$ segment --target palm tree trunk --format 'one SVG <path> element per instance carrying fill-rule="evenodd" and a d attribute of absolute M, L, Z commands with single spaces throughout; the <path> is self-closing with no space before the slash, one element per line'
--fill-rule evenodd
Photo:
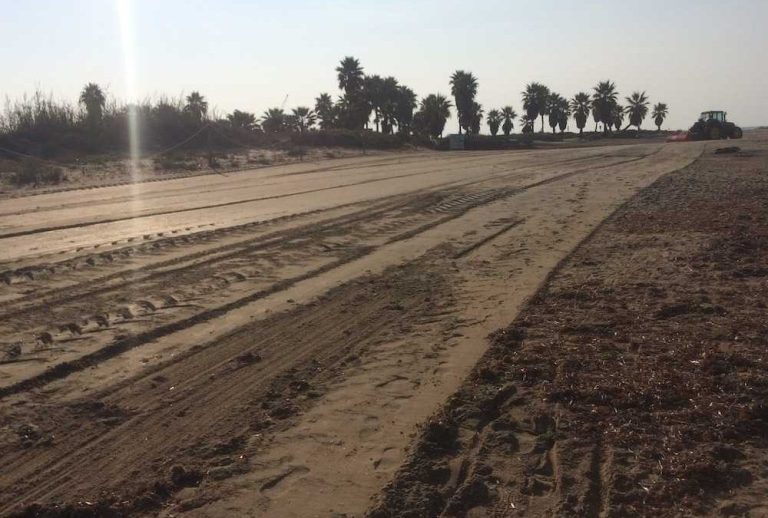
<path fill-rule="evenodd" d="M 544 133 L 544 114 L 541 114 L 541 132 Z"/>

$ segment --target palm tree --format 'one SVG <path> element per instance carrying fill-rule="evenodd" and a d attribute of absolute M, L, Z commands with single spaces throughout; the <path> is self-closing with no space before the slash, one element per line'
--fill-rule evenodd
<path fill-rule="evenodd" d="M 364 87 L 365 83 L 363 69 L 356 58 L 347 55 L 340 63 L 336 70 L 340 89 L 344 91 L 343 101 L 337 103 L 338 118 L 341 125 L 349 129 L 361 129 L 367 126 L 371 111 L 371 107 L 365 95 Z"/>
<path fill-rule="evenodd" d="M 517 114 L 511 106 L 507 106 L 502 109 L 501 113 L 503 120 L 502 131 L 504 132 L 505 136 L 509 136 L 514 126 L 514 120 L 517 116 Z"/>
<path fill-rule="evenodd" d="M 376 132 L 380 131 L 381 109 L 384 101 L 383 97 L 384 93 L 384 80 L 378 75 L 373 75 L 371 76 L 365 76 L 363 80 L 363 89 L 367 104 L 368 103 L 374 114 L 374 122 L 376 126 Z"/>
<path fill-rule="evenodd" d="M 339 126 L 353 130 L 359 130 L 364 128 L 368 123 L 370 115 L 371 109 L 363 97 L 362 91 L 356 93 L 344 94 L 337 99 L 334 112 Z"/>
<path fill-rule="evenodd" d="M 242 129 L 249 131 L 256 129 L 257 127 L 255 116 L 253 113 L 245 112 L 238 110 L 234 110 L 234 112 L 226 117 L 232 127 Z"/>
<path fill-rule="evenodd" d="M 537 82 L 533 82 L 528 84 L 522 93 L 523 99 L 523 106 L 526 112 L 528 121 L 534 121 L 537 117 L 541 116 L 542 122 L 542 133 L 544 130 L 544 117 L 548 112 L 547 106 L 550 93 L 549 88 L 542 84 Z"/>
<path fill-rule="evenodd" d="M 550 92 L 549 88 L 542 84 L 537 84 L 537 92 L 536 94 L 538 98 L 539 109 L 541 120 L 541 128 L 542 134 L 544 131 L 544 117 L 549 113 L 550 109 L 549 103 L 550 97 Z"/>
<path fill-rule="evenodd" d="M 548 97 L 547 102 L 548 108 L 548 121 L 553 133 L 555 133 L 562 116 L 561 111 L 563 104 L 568 104 L 562 96 L 552 91 Z"/>
<path fill-rule="evenodd" d="M 488 112 L 487 117 L 487 123 L 489 127 L 490 132 L 492 136 L 496 136 L 498 132 L 500 126 L 503 120 L 503 118 L 500 111 L 496 109 L 493 109 Z"/>
<path fill-rule="evenodd" d="M 326 130 L 331 128 L 335 125 L 336 117 L 333 101 L 330 95 L 326 93 L 321 93 L 315 100 L 315 111 L 320 121 L 320 128 Z"/>
<path fill-rule="evenodd" d="M 407 86 L 401 85 L 397 87 L 397 94 L 394 112 L 394 118 L 397 124 L 399 133 L 408 134 L 410 131 L 414 115 L 414 110 L 417 105 L 417 97 L 415 92 Z"/>
<path fill-rule="evenodd" d="M 100 122 L 103 116 L 103 112 L 106 102 L 106 97 L 98 84 L 94 83 L 86 84 L 81 93 L 78 101 L 85 106 L 89 123 L 94 124 Z"/>
<path fill-rule="evenodd" d="M 470 72 L 466 72 L 458 69 L 450 78 L 451 92 L 454 97 L 458 114 L 459 130 L 460 135 L 463 129 L 468 132 L 476 114 L 474 111 L 475 99 L 478 87 L 478 82 L 474 75 Z"/>
<path fill-rule="evenodd" d="M 473 102 L 471 113 L 469 119 L 469 127 L 467 133 L 476 134 L 480 134 L 480 127 L 482 122 L 484 111 L 479 103 Z"/>
<path fill-rule="evenodd" d="M 567 99 L 563 97 L 559 97 L 556 104 L 556 108 L 558 116 L 557 122 L 561 133 L 563 133 L 567 127 L 569 118 L 571 114 L 570 105 Z"/>
<path fill-rule="evenodd" d="M 526 113 L 520 117 L 519 122 L 522 127 L 522 134 L 529 134 L 534 132 L 534 123 L 535 119 L 530 119 Z"/>
<path fill-rule="evenodd" d="M 452 105 L 451 101 L 444 96 L 439 94 L 431 94 L 422 99 L 414 122 L 418 121 L 418 128 L 423 132 L 434 138 L 442 136 L 447 119 L 450 118 L 450 109 Z"/>
<path fill-rule="evenodd" d="M 538 98 L 536 94 L 536 86 L 538 83 L 533 82 L 526 85 L 525 89 L 522 93 L 523 107 L 525 111 L 525 117 L 527 121 L 534 120 L 537 118 L 539 113 Z"/>
<path fill-rule="evenodd" d="M 625 109 L 620 104 L 616 103 L 612 109 L 612 117 L 613 125 L 617 131 L 621 130 L 622 125 L 623 125 Z"/>
<path fill-rule="evenodd" d="M 360 65 L 359 60 L 351 56 L 346 56 L 340 63 L 336 70 L 340 89 L 345 91 L 348 95 L 353 92 L 357 92 L 362 89 L 364 81 L 364 76 L 363 69 Z"/>
<path fill-rule="evenodd" d="M 634 92 L 631 96 L 624 98 L 628 104 L 626 110 L 629 120 L 628 126 L 636 126 L 639 134 L 641 123 L 647 115 L 649 103 L 648 98 L 645 92 Z"/>
<path fill-rule="evenodd" d="M 591 103 L 589 94 L 582 92 L 578 92 L 571 101 L 570 107 L 579 130 L 580 135 L 583 134 L 583 130 L 590 112 L 590 103 Z"/>
<path fill-rule="evenodd" d="M 196 122 L 202 122 L 207 113 L 208 107 L 208 103 L 205 99 L 199 92 L 193 90 L 186 98 L 186 102 L 185 111 L 191 114 Z"/>
<path fill-rule="evenodd" d="M 665 119 L 668 114 L 668 107 L 666 103 L 659 102 L 653 107 L 653 111 L 652 116 L 657 127 L 657 130 L 660 131 L 662 125 Z"/>
<path fill-rule="evenodd" d="M 601 115 L 600 115 L 599 111 L 594 108 L 596 104 L 593 99 L 591 104 L 592 108 L 592 113 L 593 119 L 595 123 L 595 128 L 594 130 L 595 134 L 598 130 L 598 127 L 600 120 Z"/>
<path fill-rule="evenodd" d="M 293 119 L 296 127 L 300 133 L 303 133 L 314 125 L 317 120 L 317 116 L 314 111 L 307 107 L 298 107 L 292 110 Z"/>
<path fill-rule="evenodd" d="M 381 131 L 388 134 L 392 133 L 392 129 L 395 122 L 395 113 L 399 92 L 399 86 L 397 81 L 394 77 L 390 76 L 383 79 L 380 85 L 380 114 L 382 126 Z"/>
<path fill-rule="evenodd" d="M 550 94 L 548 101 L 549 111 L 549 124 L 553 132 L 559 127 L 561 132 L 563 132 L 567 126 L 568 120 L 570 116 L 570 108 L 568 100 L 554 92 Z"/>
<path fill-rule="evenodd" d="M 268 133 L 277 133 L 285 129 L 286 121 L 286 115 L 283 109 L 277 108 L 271 108 L 264 112 L 261 121 L 261 125 L 263 130 Z"/>
<path fill-rule="evenodd" d="M 604 126 L 604 132 L 608 132 L 608 126 L 613 124 L 612 117 L 612 112 L 617 100 L 618 94 L 614 83 L 610 81 L 601 81 L 594 89 L 592 109 L 596 122 L 602 122 Z"/>

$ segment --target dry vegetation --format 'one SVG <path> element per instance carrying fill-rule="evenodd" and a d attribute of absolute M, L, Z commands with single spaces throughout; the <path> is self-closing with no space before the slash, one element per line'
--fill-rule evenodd
<path fill-rule="evenodd" d="M 765 315 L 768 272 L 768 150 L 764 145 L 729 157 L 710 155 L 684 170 L 669 175 L 632 200 L 555 271 L 550 280 L 511 325 L 493 336 L 491 348 L 447 406 L 425 426 L 412 456 L 371 512 L 370 517 L 441 516 L 673 516 L 688 515 L 763 516 L 766 512 L 768 445 L 768 383 L 765 353 L 768 337 Z"/>

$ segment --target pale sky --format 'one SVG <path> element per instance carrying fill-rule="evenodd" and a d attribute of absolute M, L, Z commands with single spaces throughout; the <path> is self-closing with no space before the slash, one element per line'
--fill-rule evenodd
<path fill-rule="evenodd" d="M 339 93 L 334 69 L 341 58 L 350 54 L 360 59 L 366 73 L 392 75 L 422 96 L 437 92 L 449 94 L 448 76 L 456 69 L 472 71 L 479 79 L 478 101 L 487 109 L 509 105 L 522 112 L 520 93 L 528 81 L 539 81 L 568 98 L 606 78 L 615 81 L 622 98 L 635 90 L 646 90 L 652 102 L 664 101 L 670 106 L 669 128 L 687 128 L 704 109 L 727 110 L 730 119 L 745 127 L 768 124 L 768 0 L 522 0 L 377 0 L 322 1 L 294 0 L 127 0 L 132 37 L 124 39 L 132 50 L 136 96 L 180 95 L 198 89 L 222 115 L 236 108 L 259 113 L 288 99 L 286 108 L 312 104 L 319 92 Z M 117 0 L 0 0 L 0 61 L 3 65 L 0 96 L 15 99 L 38 88 L 59 98 L 74 101 L 85 82 L 97 82 L 122 101 L 128 96 L 125 55 Z M 455 115 L 445 128 L 455 132 Z M 643 127 L 654 126 L 648 118 Z"/>

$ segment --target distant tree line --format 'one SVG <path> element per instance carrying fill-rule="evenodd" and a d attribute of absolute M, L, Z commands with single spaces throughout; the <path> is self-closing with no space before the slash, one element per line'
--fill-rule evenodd
<path fill-rule="evenodd" d="M 456 70 L 449 79 L 451 99 L 439 93 L 433 93 L 419 99 L 414 91 L 391 76 L 367 75 L 357 58 L 347 56 L 336 67 L 339 92 L 335 99 L 330 93 L 319 93 L 313 107 L 299 106 L 286 111 L 281 107 L 269 108 L 260 115 L 238 109 L 222 117 L 210 112 L 207 99 L 196 90 L 180 99 L 162 98 L 158 100 L 122 105 L 109 100 L 101 87 L 93 82 L 84 86 L 76 106 L 56 101 L 39 93 L 14 103 L 6 101 L 5 113 L 0 116 L 0 148 L 55 153 L 57 148 L 89 152 L 127 149 L 129 115 L 138 121 L 144 150 L 176 145 L 188 138 L 187 147 L 210 146 L 212 141 L 219 144 L 258 144 L 262 137 L 295 134 L 300 141 L 313 142 L 318 138 L 308 139 L 309 132 L 372 132 L 396 137 L 402 141 L 414 138 L 438 140 L 444 133 L 447 121 L 455 109 L 459 134 L 475 135 L 480 133 L 484 117 L 491 134 L 510 136 L 518 121 L 523 134 L 535 132 L 536 121 L 540 119 L 540 131 L 545 132 L 545 123 L 554 131 L 565 132 L 572 118 L 581 135 L 591 116 L 597 133 L 601 124 L 603 134 L 635 126 L 639 130 L 648 115 L 650 103 L 645 92 L 635 92 L 624 98 L 626 105 L 622 107 L 614 82 L 601 80 L 590 92 L 579 92 L 569 100 L 538 82 L 528 83 L 522 93 L 522 112 L 521 117 L 510 105 L 485 111 L 477 101 L 478 80 L 471 72 Z M 656 103 L 650 115 L 659 131 L 668 113 L 666 103 Z M 347 133 L 343 142 L 356 141 Z M 324 138 L 319 141 L 333 143 L 333 139 Z"/>

